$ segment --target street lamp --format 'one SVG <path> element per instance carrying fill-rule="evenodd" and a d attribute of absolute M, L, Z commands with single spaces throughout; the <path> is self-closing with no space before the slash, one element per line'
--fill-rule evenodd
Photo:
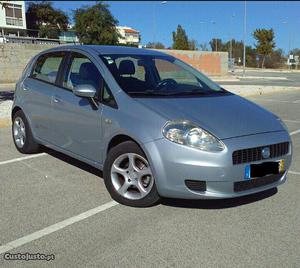
<path fill-rule="evenodd" d="M 288 53 L 287 53 L 289 56 L 291 49 L 291 38 L 290 29 L 289 25 L 287 21 L 282 21 L 282 24 L 287 24 L 287 29 L 288 27 L 287 31 L 288 29 L 288 43 L 289 41 L 288 49 Z"/>
<path fill-rule="evenodd" d="M 288 51 L 287 55 L 288 57 L 288 69 L 292 68 L 291 67 L 289 64 L 290 60 L 291 46 L 291 39 L 290 28 L 288 22 L 289 21 L 282 21 L 282 24 L 287 24 L 288 36 L 288 42 L 289 42 L 288 47 Z"/>
<path fill-rule="evenodd" d="M 153 7 L 153 43 L 155 43 L 156 39 L 155 41 L 156 37 L 156 3 L 154 0 Z M 167 3 L 167 1 L 161 1 L 160 4 L 163 5 Z"/>
<path fill-rule="evenodd" d="M 246 5 L 246 0 L 244 2 L 244 28 L 243 45 L 243 77 L 245 77 L 245 73 L 246 57 L 246 21 L 247 17 L 246 16 L 247 12 Z"/>
<path fill-rule="evenodd" d="M 232 41 L 233 37 L 232 39 L 232 31 L 233 19 L 235 18 L 235 14 L 232 14 L 231 17 L 231 21 L 230 19 L 231 24 L 230 31 L 230 53 L 229 51 L 230 56 L 230 60 L 232 60 L 233 56 L 233 52 Z"/>

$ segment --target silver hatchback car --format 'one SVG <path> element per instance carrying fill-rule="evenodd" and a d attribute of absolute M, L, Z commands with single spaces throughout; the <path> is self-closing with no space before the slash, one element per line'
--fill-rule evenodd
<path fill-rule="evenodd" d="M 39 151 L 39 145 L 43 145 L 85 162 L 103 171 L 105 184 L 113 199 L 123 204 L 142 207 L 154 205 L 162 197 L 194 199 L 231 198 L 266 190 L 277 186 L 285 181 L 292 157 L 291 139 L 283 122 L 276 116 L 257 105 L 227 91 L 187 64 L 169 55 L 156 51 L 125 47 L 103 46 L 64 46 L 45 51 L 37 55 L 29 62 L 16 86 L 12 115 L 12 136 L 17 149 L 23 153 L 33 153 Z"/>

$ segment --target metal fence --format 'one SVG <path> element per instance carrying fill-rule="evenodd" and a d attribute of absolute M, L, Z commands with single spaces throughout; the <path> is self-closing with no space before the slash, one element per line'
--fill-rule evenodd
<path fill-rule="evenodd" d="M 39 30 L 28 29 L 24 30 L 20 29 L 1 29 L 0 34 L 0 43 L 9 43 L 32 44 L 64 44 L 68 43 L 79 44 L 79 40 L 76 36 L 74 31 L 62 31 L 58 37 L 60 38 L 57 38 L 40 37 L 41 35 Z"/>

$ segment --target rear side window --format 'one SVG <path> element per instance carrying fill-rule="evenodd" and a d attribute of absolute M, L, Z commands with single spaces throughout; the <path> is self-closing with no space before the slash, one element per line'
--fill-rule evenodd
<path fill-rule="evenodd" d="M 54 84 L 56 80 L 58 74 L 59 68 L 62 62 L 64 55 L 64 53 L 60 52 L 56 53 L 51 53 L 40 56 L 37 60 L 31 76 L 31 77 Z"/>

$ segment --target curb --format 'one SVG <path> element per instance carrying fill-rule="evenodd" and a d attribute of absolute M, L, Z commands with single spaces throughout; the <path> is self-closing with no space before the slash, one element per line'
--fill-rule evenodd
<path fill-rule="evenodd" d="M 257 96 L 270 94 L 274 94 L 282 92 L 299 91 L 300 91 L 300 87 L 292 87 L 272 86 L 247 86 L 247 88 L 244 87 L 244 88 L 239 85 L 224 85 L 223 87 L 227 90 L 233 93 L 243 97 Z"/>
<path fill-rule="evenodd" d="M 15 83 L 0 83 L 0 89 L 4 89 L 9 88 L 9 89 L 13 88 L 14 90 L 15 86 Z"/>
<path fill-rule="evenodd" d="M 246 67 L 245 69 L 246 73 L 248 71 L 257 71 L 262 73 L 266 72 L 283 73 L 281 72 L 288 73 L 296 73 L 300 72 L 300 69 L 272 69 L 266 68 L 262 69 L 260 68 L 256 68 Z M 239 72 L 243 72 L 243 68 L 237 67 L 235 67 L 235 73 L 236 71 Z"/>
<path fill-rule="evenodd" d="M 213 78 L 209 77 L 211 80 L 217 83 L 228 82 L 238 82 L 241 80 L 238 78 Z"/>
<path fill-rule="evenodd" d="M 288 78 L 286 77 L 281 77 L 283 76 L 279 77 L 278 76 L 276 77 L 277 76 L 272 77 L 262 76 L 248 76 L 242 77 L 244 76 L 239 76 L 237 77 L 241 80 L 253 79 L 258 80 L 274 80 L 272 81 L 277 80 L 288 80 Z"/>
<path fill-rule="evenodd" d="M 0 118 L 0 128 L 6 128 L 11 126 L 11 119 L 9 118 Z"/>

